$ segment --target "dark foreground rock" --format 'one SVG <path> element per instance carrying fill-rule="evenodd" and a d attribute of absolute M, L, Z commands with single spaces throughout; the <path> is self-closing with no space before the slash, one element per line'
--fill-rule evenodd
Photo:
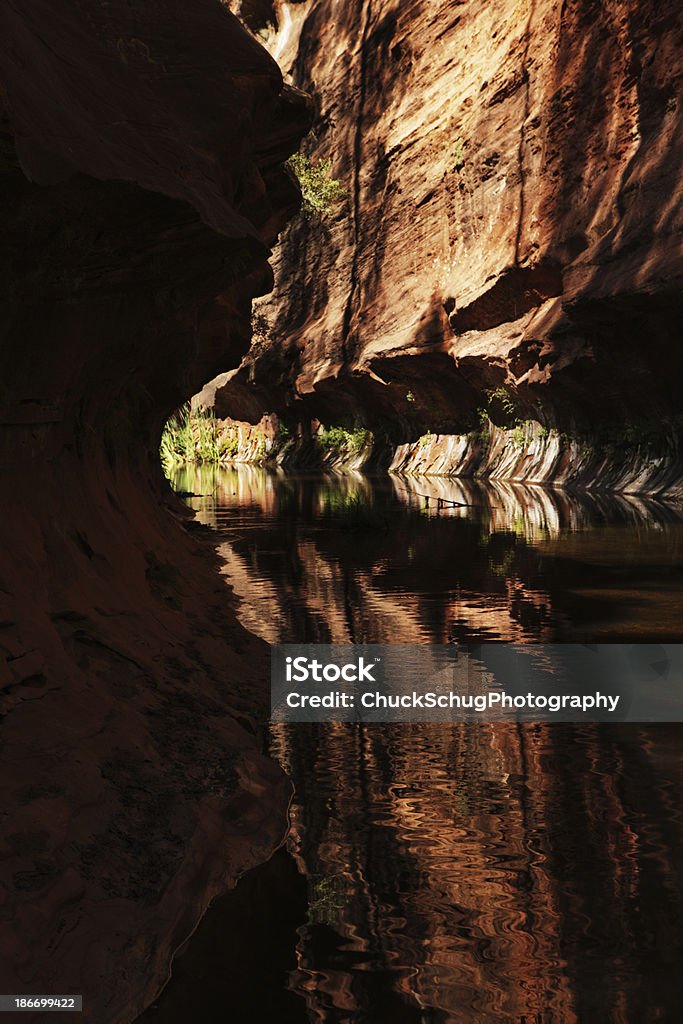
<path fill-rule="evenodd" d="M 173 951 L 194 927 L 210 900 L 247 868 L 266 858 L 283 836 L 289 788 L 282 774 L 259 753 L 257 717 L 266 705 L 266 648 L 240 628 L 210 546 L 191 534 L 161 475 L 156 450 L 162 424 L 173 409 L 218 370 L 237 363 L 249 344 L 251 297 L 270 288 L 269 247 L 300 200 L 282 164 L 307 128 L 307 103 L 284 85 L 276 65 L 227 10 L 212 0 L 87 3 L 31 1 L 3 4 L 0 15 L 3 264 L 0 342 L 0 463 L 3 483 L 0 576 L 2 871 L 0 878 L 0 991 L 83 994 L 87 1022 L 130 1022 L 164 984 Z"/>

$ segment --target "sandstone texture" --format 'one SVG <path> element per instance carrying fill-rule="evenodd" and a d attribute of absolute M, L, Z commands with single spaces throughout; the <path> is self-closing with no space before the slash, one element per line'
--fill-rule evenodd
<path fill-rule="evenodd" d="M 317 418 L 325 422 L 361 423 L 395 444 L 409 443 L 428 432 L 446 436 L 472 430 L 483 407 L 500 427 L 530 422 L 571 434 L 619 428 L 649 434 L 661 426 L 667 458 L 679 459 L 683 246 L 681 234 L 681 139 L 682 11 L 676 0 L 538 0 L 496 3 L 307 0 L 277 5 L 278 32 L 271 31 L 267 43 L 295 84 L 315 94 L 317 120 L 305 150 L 315 159 L 332 157 L 334 175 L 346 187 L 346 198 L 323 219 L 298 219 L 287 229 L 277 255 L 275 292 L 260 309 L 270 323 L 241 366 L 216 392 L 218 413 L 255 422 L 265 412 L 277 412 L 294 422 Z M 560 463 L 549 460 L 535 478 L 554 479 Z M 267 15 L 253 23 L 267 36 Z"/>
<path fill-rule="evenodd" d="M 3 259 L 0 341 L 0 465 L 3 479 L 0 620 L 1 767 L 0 991 L 84 994 L 84 1021 L 100 1024 L 132 1021 L 167 979 L 171 954 L 195 926 L 210 900 L 282 841 L 289 787 L 282 773 L 263 757 L 253 708 L 265 703 L 266 648 L 239 627 L 212 548 L 188 522 L 162 478 L 157 448 L 167 415 L 220 369 L 236 365 L 249 344 L 251 298 L 270 287 L 269 248 L 300 200 L 284 162 L 308 128 L 308 101 L 285 84 L 274 61 L 226 8 L 212 0 L 124 2 L 7 0 L 0 5 L 0 45 Z"/>

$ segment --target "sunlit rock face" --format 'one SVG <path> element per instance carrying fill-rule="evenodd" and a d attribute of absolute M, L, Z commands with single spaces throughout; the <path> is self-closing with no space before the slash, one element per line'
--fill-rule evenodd
<path fill-rule="evenodd" d="M 274 61 L 225 8 L 211 0 L 67 4 L 31 1 L 3 7 L 1 39 L 3 292 L 0 338 L 0 462 L 3 482 L 0 611 L 2 734 L 0 777 L 3 807 L 0 946 L 0 989 L 7 992 L 82 992 L 89 1021 L 130 1021 L 166 980 L 171 953 L 193 928 L 210 899 L 246 867 L 266 857 L 283 834 L 289 786 L 261 755 L 250 714 L 265 684 L 265 648 L 239 627 L 209 549 L 188 534 L 161 475 L 157 451 L 161 427 L 170 412 L 218 370 L 237 364 L 249 343 L 251 298 L 270 287 L 269 248 L 300 198 L 282 164 L 308 127 L 308 103 L 284 84 Z"/>
<path fill-rule="evenodd" d="M 566 430 L 612 424 L 656 423 L 679 416 L 682 349 L 677 339 L 682 309 L 680 35 L 680 4 L 541 0 L 531 3 L 345 3 L 313 0 L 280 6 L 280 32 L 268 42 L 296 84 L 315 91 L 318 115 L 309 151 L 314 158 L 329 158 L 348 193 L 323 221 L 299 219 L 289 227 L 278 253 L 275 294 L 264 307 L 272 328 L 215 396 L 221 414 L 256 420 L 265 411 L 338 422 L 355 418 L 395 442 L 406 443 L 429 431 L 444 435 L 471 430 L 491 391 L 504 388 L 516 418 Z M 510 423 L 504 407 L 493 402 L 492 415 L 501 427 Z M 552 479 L 557 467 L 549 464 L 537 478 Z"/>
<path fill-rule="evenodd" d="M 389 467 L 391 472 L 411 476 L 435 476 L 480 477 L 517 482 L 542 483 L 549 481 L 561 486 L 635 494 L 661 495 L 677 503 L 683 495 L 683 461 L 680 455 L 680 443 L 673 424 L 647 422 L 648 430 L 661 429 L 661 435 L 646 434 L 641 426 L 619 428 L 613 424 L 607 433 L 598 427 L 572 436 L 529 420 L 507 429 L 488 422 L 484 429 L 465 434 L 425 434 L 416 441 L 395 445 Z M 631 439 L 628 432 L 632 429 L 635 436 Z"/>

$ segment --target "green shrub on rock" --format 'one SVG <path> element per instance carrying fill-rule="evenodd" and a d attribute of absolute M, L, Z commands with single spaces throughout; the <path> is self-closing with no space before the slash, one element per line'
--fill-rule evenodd
<path fill-rule="evenodd" d="M 346 194 L 346 190 L 338 180 L 331 177 L 332 159 L 325 159 L 314 162 L 307 156 L 302 153 L 296 153 L 288 159 L 287 164 L 297 177 L 301 189 L 303 201 L 302 206 L 303 212 L 306 217 L 323 217 L 330 212 L 334 204 L 341 200 Z"/>
<path fill-rule="evenodd" d="M 364 448 L 370 436 L 369 431 L 362 428 L 350 431 L 340 426 L 333 426 L 328 428 L 322 428 L 316 436 L 316 442 L 324 451 L 339 454 L 356 454 Z"/>

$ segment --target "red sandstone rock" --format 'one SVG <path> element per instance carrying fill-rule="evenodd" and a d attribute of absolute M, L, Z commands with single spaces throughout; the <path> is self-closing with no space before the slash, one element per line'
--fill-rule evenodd
<path fill-rule="evenodd" d="M 127 1023 L 151 1000 L 167 977 L 170 958 L 214 896 L 274 849 L 284 833 L 288 783 L 262 755 L 250 708 L 265 702 L 266 648 L 238 626 L 211 548 L 190 537 L 161 477 L 157 449 L 161 426 L 171 411 L 220 368 L 236 364 L 249 342 L 251 297 L 270 286 L 269 247 L 299 198 L 282 165 L 308 124 L 306 100 L 284 85 L 275 63 L 222 6 L 211 1 L 28 2 L 2 5 L 2 213 L 5 253 L 0 351 L 0 461 L 3 483 L 3 537 L 0 578 L 2 856 L 0 879 L 0 990 L 7 992 L 83 992 L 86 1021 Z"/>
<path fill-rule="evenodd" d="M 272 44 L 298 84 L 317 93 L 318 117 L 309 150 L 315 157 L 333 157 L 335 175 L 347 186 L 347 199 L 323 222 L 299 220 L 289 227 L 278 252 L 275 293 L 265 307 L 274 328 L 271 344 L 251 351 L 242 368 L 217 394 L 217 411 L 256 419 L 265 411 L 332 420 L 357 418 L 396 441 L 408 441 L 429 430 L 445 433 L 470 429 L 487 390 L 506 385 L 522 416 L 561 426 L 680 414 L 683 246 L 681 242 L 681 7 L 673 0 L 641 3 L 541 0 L 531 4 L 470 2 L 386 3 L 310 1 L 306 4 L 280 4 L 281 34 Z"/>

